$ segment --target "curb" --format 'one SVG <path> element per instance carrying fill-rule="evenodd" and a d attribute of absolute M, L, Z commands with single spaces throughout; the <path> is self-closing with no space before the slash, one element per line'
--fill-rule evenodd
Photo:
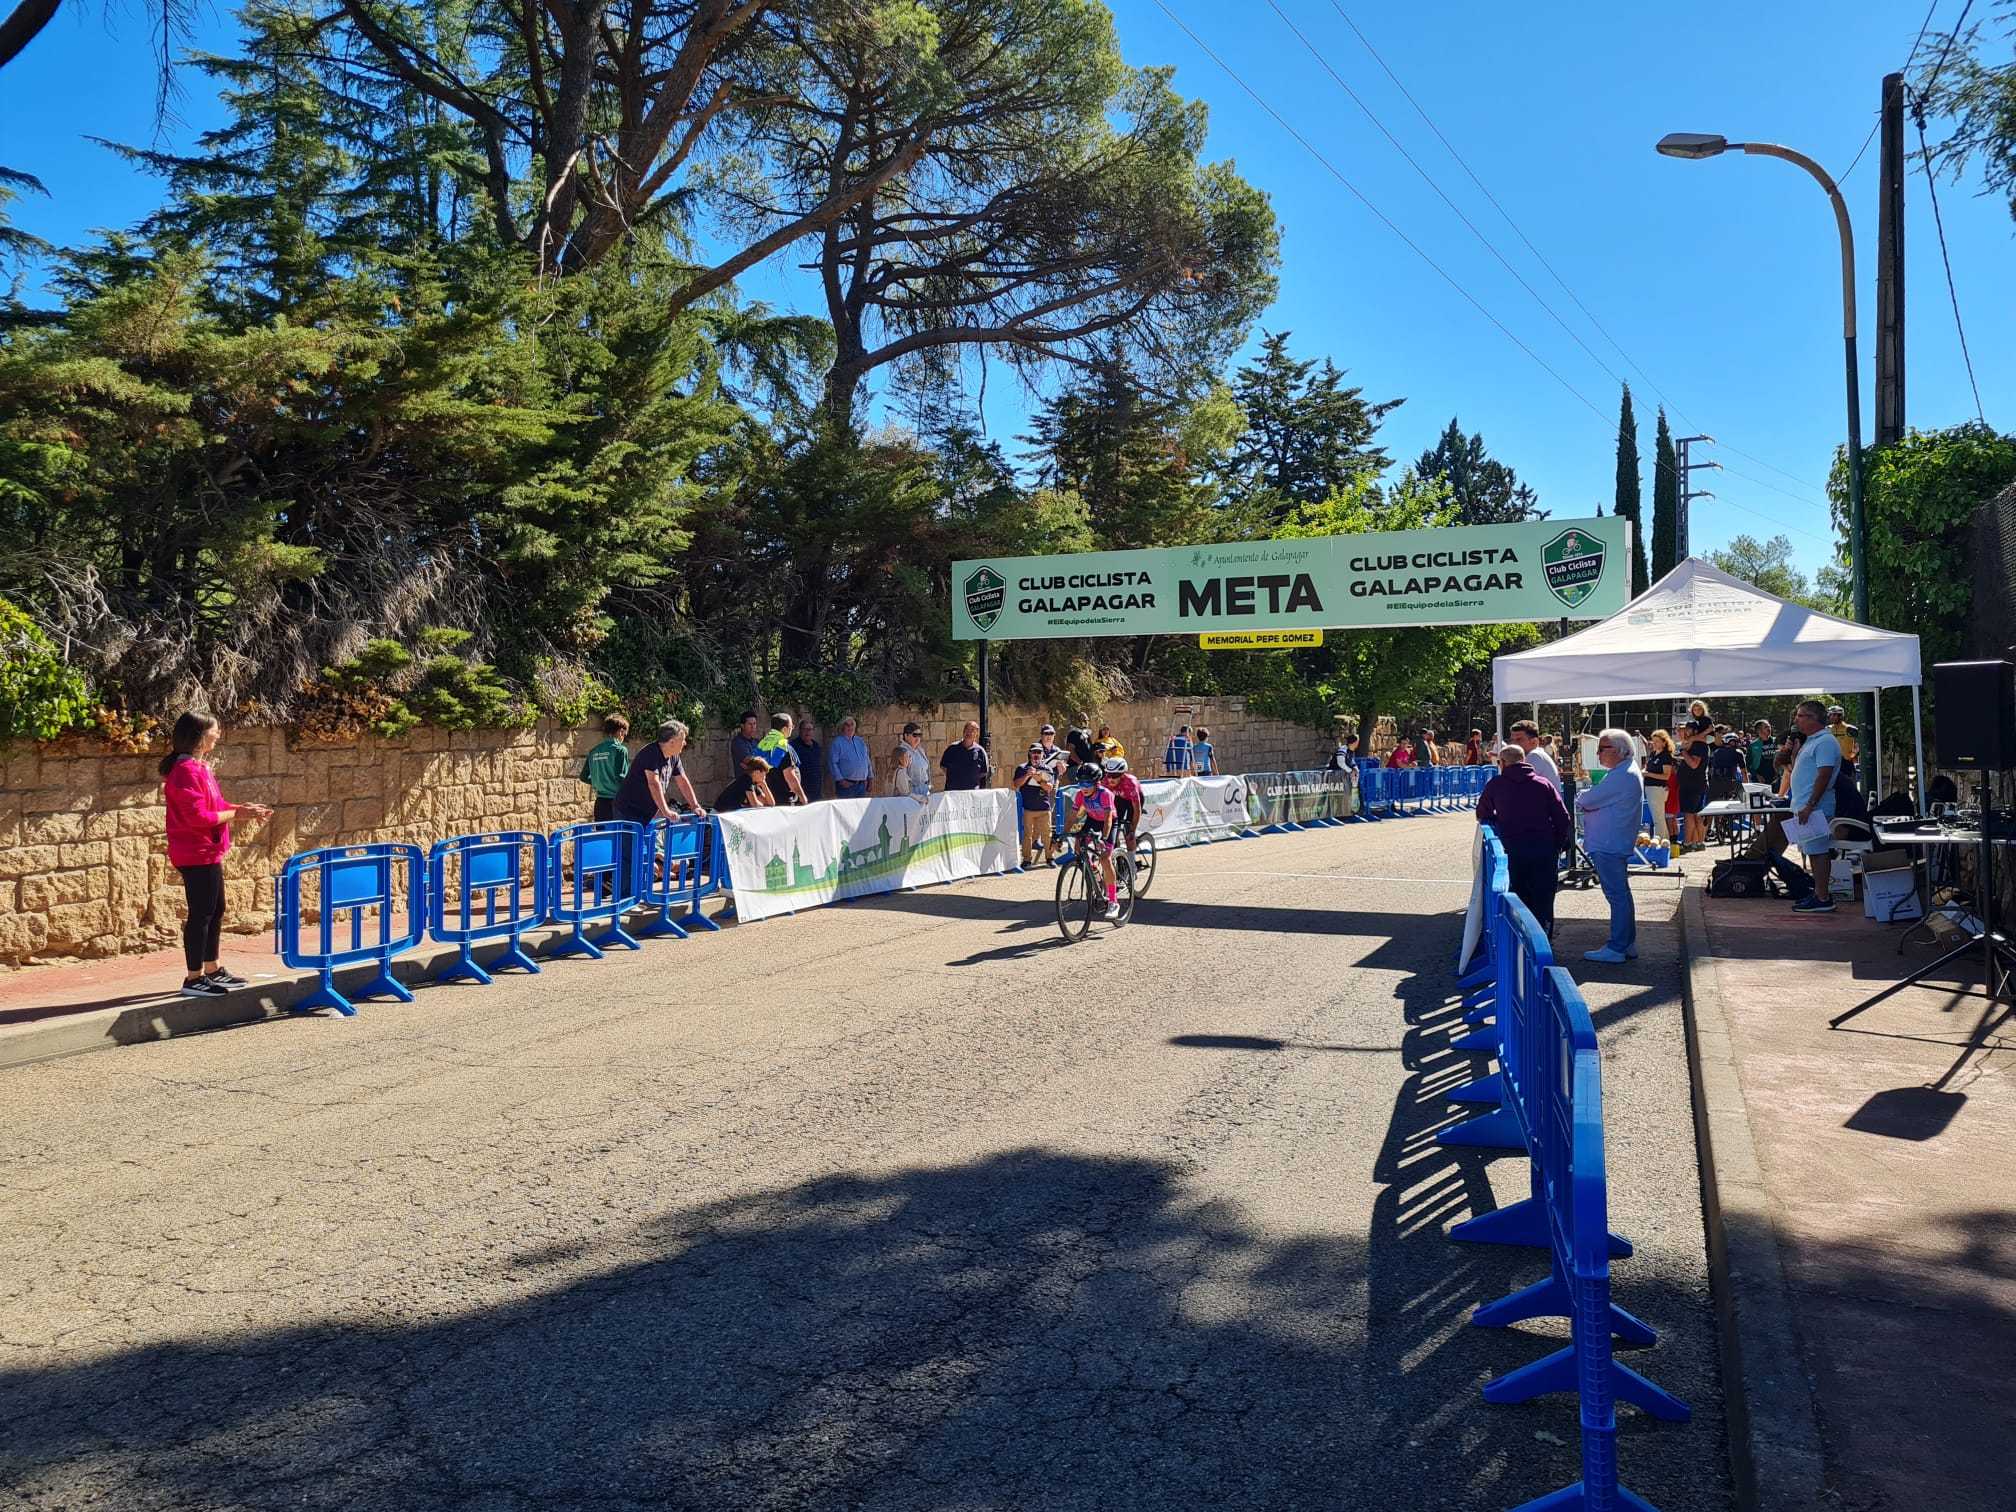
<path fill-rule="evenodd" d="M 1716 1320 L 1732 1478 L 1740 1512 L 1816 1512 L 1839 1505 L 1824 1488 L 1824 1462 L 1811 1385 L 1803 1367 L 1769 1194 L 1765 1189 L 1714 961 L 1705 948 L 1709 938 L 1700 885 L 1683 887 L 1680 911 L 1684 1018 L 1709 1267 Z"/>
<path fill-rule="evenodd" d="M 165 991 L 158 1000 L 127 1007 L 106 1007 L 0 1030 L 0 1070 L 92 1051 L 141 1044 L 282 1018 L 319 982 L 319 973 L 308 971 L 237 990 L 219 999 L 186 999 Z M 392 960 L 394 978 L 415 989 L 430 982 L 436 972 L 460 954 L 458 946 L 429 942 Z M 549 925 L 525 931 L 522 938 L 529 952 L 539 959 L 547 946 L 570 933 L 566 927 Z M 337 969 L 334 977 L 339 987 L 359 988 L 377 974 L 375 961 Z M 503 940 L 479 943 L 472 952 L 479 963 L 487 965 L 504 951 Z M 373 1002 L 359 1003 L 359 1013 L 370 1012 Z"/>

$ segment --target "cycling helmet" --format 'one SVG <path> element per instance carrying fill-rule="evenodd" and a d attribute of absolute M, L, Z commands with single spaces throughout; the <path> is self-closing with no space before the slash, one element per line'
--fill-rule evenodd
<path fill-rule="evenodd" d="M 1077 767 L 1073 774 L 1074 781 L 1081 784 L 1096 784 L 1100 779 L 1102 774 L 1097 764 L 1086 762 Z"/>
<path fill-rule="evenodd" d="M 1117 775 L 1126 773 L 1129 769 L 1127 761 L 1120 757 L 1108 757 L 1103 763 L 1103 770 L 1106 775 Z"/>

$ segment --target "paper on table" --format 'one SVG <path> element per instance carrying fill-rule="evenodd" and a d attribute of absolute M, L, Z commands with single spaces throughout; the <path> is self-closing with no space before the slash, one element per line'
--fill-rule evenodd
<path fill-rule="evenodd" d="M 1825 838 L 1831 835 L 1831 821 L 1824 812 L 1815 809 L 1808 821 L 1802 824 L 1795 813 L 1782 819 L 1783 832 L 1788 846 L 1798 847 L 1805 842 Z"/>

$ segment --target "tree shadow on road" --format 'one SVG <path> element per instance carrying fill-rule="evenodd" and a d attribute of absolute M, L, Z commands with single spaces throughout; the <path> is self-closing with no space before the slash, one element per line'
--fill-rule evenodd
<path fill-rule="evenodd" d="M 0 1474 L 20 1495 L 66 1506 L 387 1508 L 1036 1509 L 1350 1507 L 1502 1509 L 1573 1479 L 1573 1402 L 1502 1414 L 1476 1399 L 1477 1382 L 1534 1352 L 1501 1335 L 1449 1330 L 1465 1308 L 1514 1271 L 1503 1252 L 1465 1254 L 1434 1233 L 1456 1203 L 1485 1201 L 1470 1159 L 1421 1146 L 1436 1119 L 1425 1092 L 1380 1154 L 1386 1190 L 1370 1249 L 1331 1230 L 1260 1230 L 1239 1207 L 1199 1197 L 1175 1164 L 1024 1149 L 945 1166 L 830 1179 L 672 1212 L 639 1231 L 501 1257 L 460 1277 L 412 1276 L 414 1300 L 367 1298 L 376 1321 L 248 1333 L 221 1323 L 210 1335 L 0 1375 Z M 455 1282 L 509 1302 L 448 1306 Z"/>

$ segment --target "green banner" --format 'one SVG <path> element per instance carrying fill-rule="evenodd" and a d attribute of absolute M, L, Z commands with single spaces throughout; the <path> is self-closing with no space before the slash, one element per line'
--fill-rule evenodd
<path fill-rule="evenodd" d="M 1629 522 L 1614 517 L 1243 542 L 1188 547 L 956 562 L 953 575 L 953 632 L 956 639 L 1015 639 L 1281 629 L 1359 628 L 1605 618 L 1623 608 L 1629 596 Z"/>

